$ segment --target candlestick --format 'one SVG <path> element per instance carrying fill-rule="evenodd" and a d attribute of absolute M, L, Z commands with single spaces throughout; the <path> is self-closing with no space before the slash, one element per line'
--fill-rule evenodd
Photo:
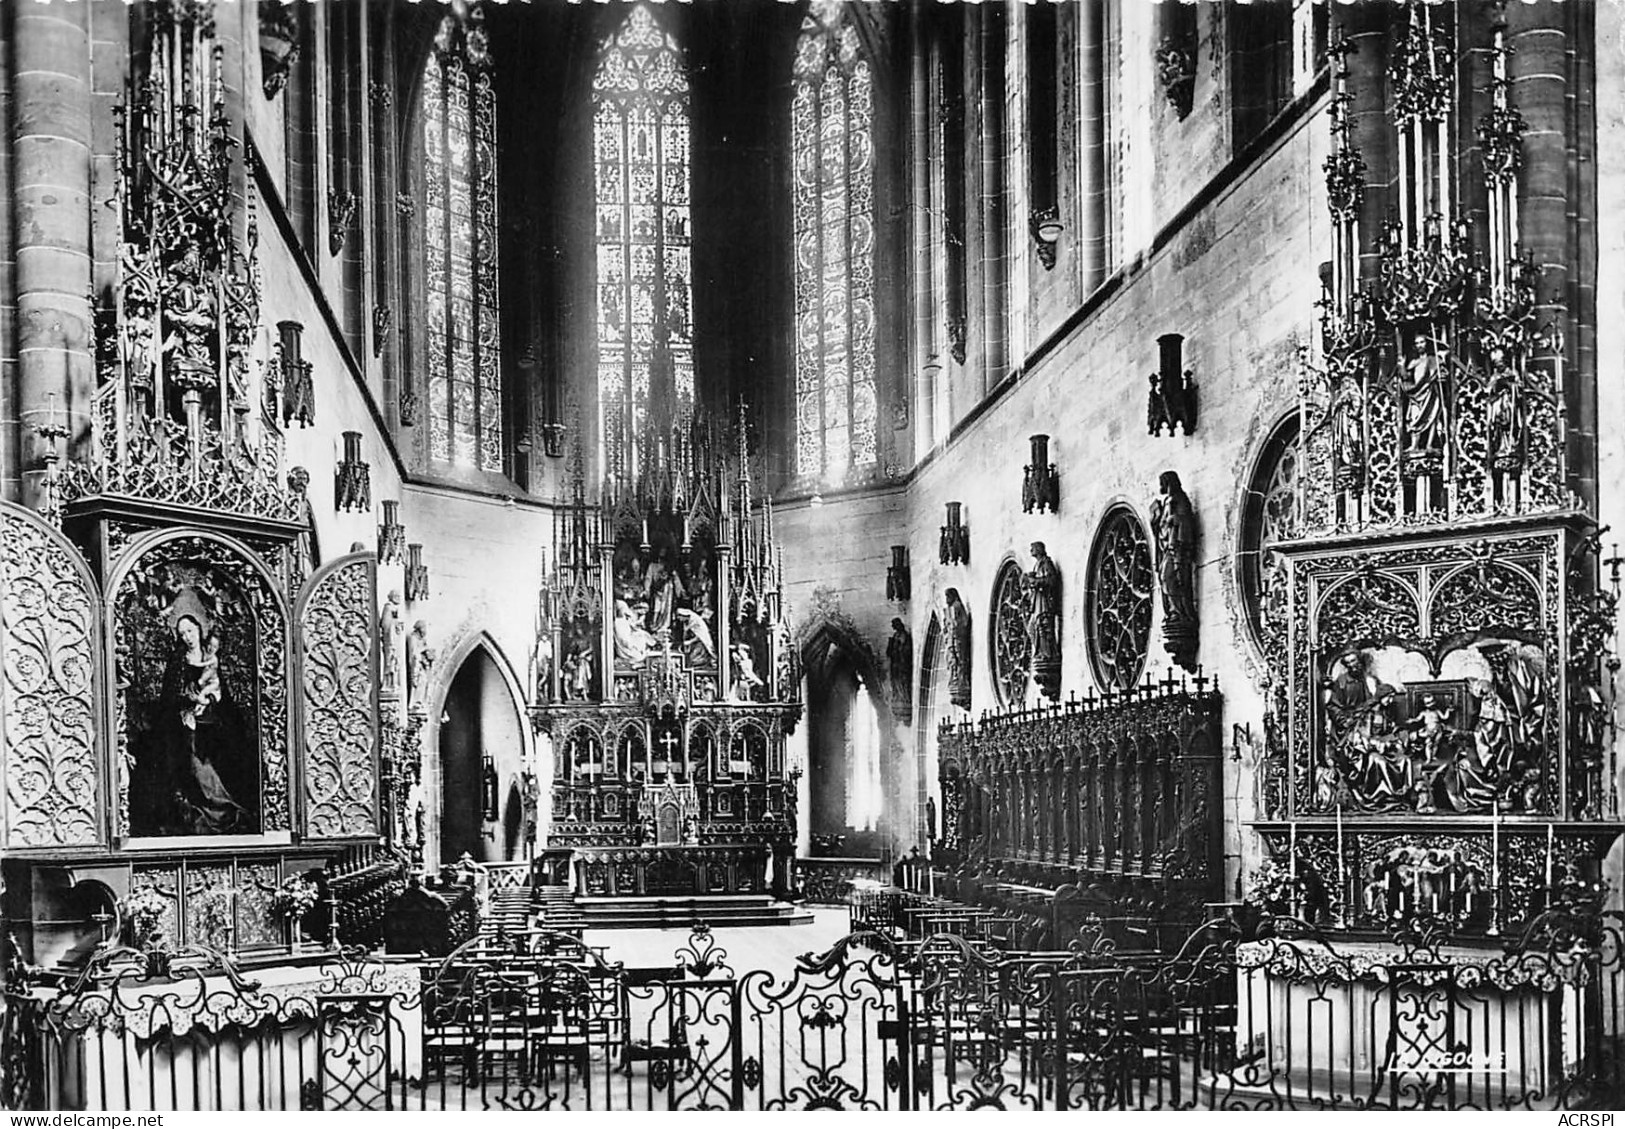
<path fill-rule="evenodd" d="M 1292 912 L 1296 915 L 1298 911 L 1297 854 L 1297 826 L 1295 820 L 1289 824 L 1289 864 L 1290 892 Z"/>
<path fill-rule="evenodd" d="M 1491 881 L 1492 889 L 1498 889 L 1499 883 L 1499 857 L 1500 817 L 1499 804 L 1492 808 L 1492 840 Z"/>
<path fill-rule="evenodd" d="M 1338 860 L 1339 914 L 1340 921 L 1346 923 L 1347 915 L 1346 910 L 1349 894 L 1346 871 L 1343 819 L 1340 801 L 1336 808 L 1336 847 Z"/>
<path fill-rule="evenodd" d="M 1546 899 L 1549 905 L 1551 897 L 1554 845 L 1555 831 L 1553 823 L 1548 822 L 1548 830 L 1545 860 L 1545 877 Z"/>

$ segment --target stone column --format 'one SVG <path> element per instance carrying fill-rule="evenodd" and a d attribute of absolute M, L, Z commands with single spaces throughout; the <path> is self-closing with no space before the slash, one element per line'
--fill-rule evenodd
<path fill-rule="evenodd" d="M 938 354 L 931 306 L 934 293 L 931 242 L 932 217 L 930 191 L 930 88 L 928 70 L 928 40 L 921 11 L 915 8 L 911 16 L 913 37 L 912 68 L 910 79 L 910 122 L 912 161 L 912 195 L 911 220 L 914 309 L 914 353 L 912 358 L 916 383 L 913 419 L 915 427 L 917 456 L 925 453 L 933 446 L 934 387 L 927 373 L 927 363 Z"/>
<path fill-rule="evenodd" d="M 980 197 L 982 280 L 984 295 L 984 315 L 980 327 L 983 345 L 983 396 L 1003 379 L 1008 369 L 1008 268 L 1005 163 L 1005 84 L 1006 32 L 1003 5 L 983 4 L 980 10 L 980 42 L 975 61 L 980 77 L 975 86 L 979 96 L 978 135 L 981 157 Z"/>
<path fill-rule="evenodd" d="M 1532 258 L 1535 267 L 1537 323 L 1562 326 L 1568 466 L 1570 483 L 1583 498 L 1595 498 L 1596 417 L 1594 387 L 1578 366 L 1580 293 L 1576 284 L 1578 248 L 1570 211 L 1578 202 L 1577 146 L 1581 143 L 1575 109 L 1577 91 L 1571 81 L 1572 49 L 1568 25 L 1574 15 L 1568 5 L 1509 3 L 1506 8 L 1511 103 L 1523 116 L 1527 126 L 1523 139 L 1524 163 L 1517 182 L 1521 249 Z M 1536 368 L 1550 367 L 1556 358 L 1544 346 L 1533 355 Z"/>
<path fill-rule="evenodd" d="M 31 431 L 56 407 L 56 423 L 66 423 L 70 452 L 86 439 L 94 380 L 93 353 L 91 210 L 91 55 L 88 30 L 89 4 L 19 4 L 13 12 L 14 220 L 16 239 L 18 466 L 23 504 L 40 508 L 44 447 Z"/>
<path fill-rule="evenodd" d="M 1106 186 L 1105 113 L 1103 94 L 1103 62 L 1105 55 L 1102 3 L 1083 3 L 1079 9 L 1079 41 L 1078 94 L 1080 144 L 1079 148 L 1080 186 L 1078 246 L 1080 250 L 1083 295 L 1086 299 L 1104 280 L 1106 253 Z"/>
<path fill-rule="evenodd" d="M 1379 275 L 1378 239 L 1392 206 L 1394 128 L 1386 101 L 1388 53 L 1391 38 L 1400 18 L 1394 6 L 1383 4 L 1332 5 L 1330 11 L 1332 43 L 1344 36 L 1352 49 L 1348 57 L 1351 136 L 1366 165 L 1366 187 L 1359 213 L 1359 279 L 1362 284 L 1375 282 Z"/>

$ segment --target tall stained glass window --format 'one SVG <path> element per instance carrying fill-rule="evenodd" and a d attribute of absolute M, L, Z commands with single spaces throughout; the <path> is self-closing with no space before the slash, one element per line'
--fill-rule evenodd
<path fill-rule="evenodd" d="M 872 77 L 855 28 L 843 15 L 841 0 L 814 0 L 801 32 L 795 61 L 792 125 L 795 261 L 796 365 L 796 473 L 839 484 L 853 470 L 874 464 L 876 452 Z"/>
<path fill-rule="evenodd" d="M 594 82 L 599 406 L 607 465 L 628 468 L 626 442 L 635 442 L 649 423 L 672 423 L 694 405 L 694 381 L 692 361 L 689 88 L 677 47 L 646 5 L 638 5 L 607 44 Z M 650 420 L 651 404 L 659 407 L 660 417 Z"/>
<path fill-rule="evenodd" d="M 491 471 L 503 470 L 502 397 L 498 311 L 495 103 L 484 31 L 476 7 L 465 22 L 450 15 L 443 21 L 424 70 L 421 93 L 425 195 L 424 229 L 429 447 L 433 460 Z"/>

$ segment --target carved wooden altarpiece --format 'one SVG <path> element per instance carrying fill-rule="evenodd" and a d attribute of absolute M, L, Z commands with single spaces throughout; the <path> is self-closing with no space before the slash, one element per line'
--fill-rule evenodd
<path fill-rule="evenodd" d="M 613 466 L 598 500 L 588 501 L 580 447 L 572 453 L 570 501 L 561 510 L 542 596 L 544 623 L 538 652 L 559 658 L 540 672 L 532 718 L 537 732 L 551 737 L 554 753 L 549 847 L 585 850 L 636 848 L 637 889 L 650 889 L 648 866 L 688 866 L 690 855 L 660 855 L 700 847 L 747 847 L 788 860 L 795 841 L 796 777 L 785 763 L 785 738 L 799 719 L 798 677 L 783 615 L 779 556 L 769 503 L 752 502 L 755 467 L 739 427 L 731 453 L 719 442 L 720 432 L 696 420 L 657 434 L 622 438 L 614 450 L 646 453 L 637 473 Z M 752 868 L 729 863 L 729 884 Z"/>
<path fill-rule="evenodd" d="M 98 942 L 135 941 L 131 897 L 166 906 L 146 931 L 145 944 L 270 951 L 292 940 L 271 902 L 285 878 L 327 865 L 347 845 L 379 843 L 374 557 L 360 553 L 334 560 L 307 579 L 295 558 L 307 529 L 302 473 L 285 474 L 280 423 L 266 385 L 278 368 L 264 351 L 250 170 L 226 96 L 212 5 L 159 0 L 129 13 L 141 63 L 130 77 L 116 163 L 118 276 L 98 311 L 96 387 L 83 393 L 92 427 L 70 450 L 53 421 L 39 433 L 51 444 L 39 513 L 0 503 L 0 761 L 7 923 L 25 959 L 47 964 L 82 959 Z"/>
<path fill-rule="evenodd" d="M 1466 937 L 1518 933 L 1548 908 L 1596 909 L 1600 859 L 1619 828 L 1607 736 L 1611 689 L 1603 671 L 1617 596 L 1600 582 L 1596 523 L 1573 492 L 1563 422 L 1569 313 L 1537 289 L 1536 273 L 1520 250 L 1517 220 L 1523 122 L 1511 102 L 1504 12 L 1413 3 L 1393 12 L 1388 76 L 1346 42 L 1335 54 L 1332 157 L 1325 163 L 1336 254 L 1323 306 L 1319 356 L 1305 356 L 1294 536 L 1275 543 L 1264 573 L 1263 636 L 1272 678 L 1257 827 L 1289 873 L 1293 894 L 1286 908 L 1326 926 L 1385 933 L 1423 919 Z M 1395 219 L 1381 234 L 1360 228 L 1367 168 L 1350 117 L 1356 105 L 1376 105 L 1387 81 L 1395 143 L 1403 150 Z M 1481 33 L 1493 49 L 1473 56 L 1492 104 L 1478 123 L 1457 122 L 1456 75 L 1461 46 Z M 1475 125 L 1485 146 L 1471 170 L 1435 157 L 1453 136 Z M 1490 198 L 1488 230 L 1470 227 L 1461 198 L 1477 181 Z M 1377 277 L 1361 276 L 1362 253 L 1379 257 Z"/>

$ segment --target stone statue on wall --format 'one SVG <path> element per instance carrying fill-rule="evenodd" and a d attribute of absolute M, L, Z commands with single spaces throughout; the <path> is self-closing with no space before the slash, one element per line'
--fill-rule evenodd
<path fill-rule="evenodd" d="M 1515 479 L 1525 462 L 1527 415 L 1521 396 L 1522 374 L 1510 360 L 1506 347 L 1497 343 L 1488 349 L 1488 367 L 1487 439 L 1492 470 L 1498 477 Z"/>
<path fill-rule="evenodd" d="M 533 654 L 533 672 L 535 701 L 539 704 L 549 704 L 552 700 L 552 682 L 554 658 L 554 647 L 551 627 L 545 623 L 538 632 Z"/>
<path fill-rule="evenodd" d="M 1151 518 L 1158 546 L 1158 574 L 1164 612 L 1163 629 L 1165 647 L 1177 663 L 1186 670 L 1195 671 L 1199 639 L 1199 627 L 1195 602 L 1194 579 L 1197 533 L 1194 510 L 1176 472 L 1164 471 L 1159 478 L 1160 497 L 1151 505 Z"/>
<path fill-rule="evenodd" d="M 1404 360 L 1399 383 L 1402 400 L 1403 435 L 1400 474 L 1405 480 L 1416 480 L 1415 508 L 1418 513 L 1434 509 L 1442 500 L 1435 497 L 1435 480 L 1442 474 L 1450 413 L 1446 388 L 1448 353 L 1439 338 L 1420 328 L 1410 333 L 1408 355 Z"/>
<path fill-rule="evenodd" d="M 296 498 L 296 508 L 303 526 L 289 547 L 289 593 L 296 593 L 309 578 L 315 567 L 314 526 L 314 516 L 307 495 L 311 475 L 304 466 L 295 466 L 288 471 L 287 482 L 290 494 Z"/>
<path fill-rule="evenodd" d="M 969 614 L 956 588 L 946 590 L 946 606 L 944 615 L 950 703 L 966 710 L 971 709 L 971 622 Z"/>
<path fill-rule="evenodd" d="M 1026 627 L 1032 677 L 1045 695 L 1052 699 L 1058 695 L 1061 675 L 1061 657 L 1058 640 L 1059 620 L 1060 576 L 1058 568 L 1048 555 L 1044 543 L 1034 541 L 1030 547 L 1034 562 L 1032 569 L 1023 578 L 1023 587 L 1027 592 L 1028 606 Z"/>
<path fill-rule="evenodd" d="M 756 700 L 759 689 L 763 686 L 763 681 L 756 671 L 754 658 L 750 646 L 743 642 L 735 642 L 731 651 L 732 682 L 729 692 L 729 700 L 735 702 L 746 702 Z"/>
<path fill-rule="evenodd" d="M 887 645 L 888 679 L 889 693 L 893 717 L 900 724 L 910 724 L 912 716 L 912 636 L 902 618 L 892 618 L 892 634 Z"/>
<path fill-rule="evenodd" d="M 426 623 L 419 618 L 413 625 L 405 641 L 408 706 L 420 704 L 427 686 L 427 676 L 434 659 L 433 651 L 427 646 Z"/>
<path fill-rule="evenodd" d="M 398 590 L 391 590 L 379 617 L 379 641 L 380 687 L 386 693 L 395 693 L 399 688 L 400 670 L 405 631 L 404 621 L 402 615 L 402 593 Z"/>

